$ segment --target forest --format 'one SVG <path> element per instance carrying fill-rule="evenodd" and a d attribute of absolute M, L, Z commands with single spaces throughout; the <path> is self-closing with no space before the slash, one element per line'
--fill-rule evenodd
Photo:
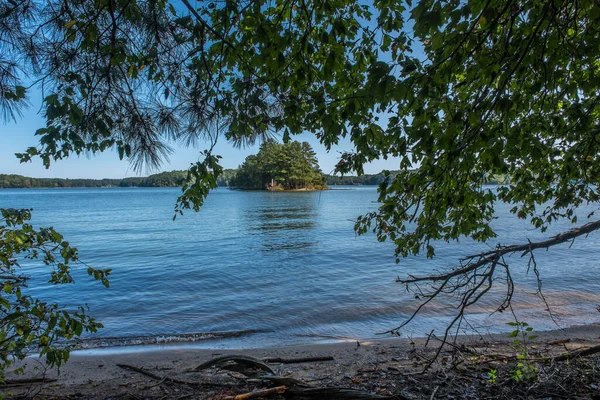
<path fill-rule="evenodd" d="M 98 187 L 179 187 L 186 175 L 186 171 L 176 170 L 166 172 L 162 172 L 144 177 L 131 177 L 120 179 L 73 179 L 51 178 L 37 178 L 11 174 L 0 174 L 0 188 L 80 188 L 87 187 L 91 188 Z M 234 175 L 237 170 L 225 169 L 218 180 L 218 186 L 228 186 L 230 180 Z"/>

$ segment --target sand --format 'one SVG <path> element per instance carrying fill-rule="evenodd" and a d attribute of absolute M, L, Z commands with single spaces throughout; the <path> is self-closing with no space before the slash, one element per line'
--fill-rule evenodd
<path fill-rule="evenodd" d="M 39 358 L 26 359 L 27 373 L 16 377 L 9 372 L 7 379 L 39 378 L 43 377 L 57 381 L 46 383 L 33 383 L 0 387 L 0 391 L 9 397 L 20 395 L 41 398 L 88 398 L 92 399 L 125 398 L 179 399 L 188 398 L 208 399 L 241 393 L 260 387 L 257 383 L 240 380 L 241 375 L 225 370 L 211 369 L 201 372 L 188 372 L 201 363 L 221 355 L 242 354 L 258 358 L 273 357 L 290 358 L 331 356 L 334 360 L 291 364 L 270 363 L 277 375 L 291 377 L 313 386 L 339 386 L 352 387 L 370 393 L 406 395 L 410 398 L 430 398 L 430 393 L 407 378 L 422 370 L 427 358 L 435 352 L 439 343 L 435 340 L 399 338 L 387 338 L 371 341 L 348 340 L 334 343 L 302 345 L 285 347 L 236 350 L 221 350 L 199 349 L 192 346 L 132 347 L 73 352 L 70 361 L 60 369 L 45 370 Z M 589 325 L 538 333 L 538 338 L 529 344 L 529 351 L 548 357 L 569 350 L 598 345 L 600 341 L 600 324 Z M 458 347 L 450 347 L 442 352 L 440 363 L 448 362 L 449 358 L 477 353 L 514 355 L 516 351 L 511 341 L 504 335 L 468 336 L 459 337 Z M 142 368 L 162 377 L 170 377 L 191 382 L 206 382 L 206 385 L 194 386 L 175 384 L 167 380 L 161 381 L 121 368 L 116 364 L 126 364 Z"/>

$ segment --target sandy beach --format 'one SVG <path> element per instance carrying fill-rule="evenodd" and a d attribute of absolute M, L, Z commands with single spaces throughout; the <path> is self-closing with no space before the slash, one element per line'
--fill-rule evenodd
<path fill-rule="evenodd" d="M 267 387 L 263 382 L 245 378 L 240 373 L 221 368 L 210 368 L 196 372 L 192 370 L 202 363 L 217 357 L 240 354 L 261 360 L 267 358 L 296 359 L 307 358 L 332 358 L 331 360 L 294 363 L 268 362 L 276 376 L 290 378 L 310 387 L 338 387 L 351 388 L 368 394 L 401 398 L 432 398 L 434 388 L 439 386 L 429 374 L 438 373 L 451 363 L 459 361 L 463 369 L 476 371 L 483 378 L 489 379 L 485 370 L 501 368 L 517 354 L 513 340 L 504 335 L 462 336 L 457 343 L 446 347 L 428 374 L 419 374 L 440 345 L 438 339 L 389 338 L 366 342 L 349 339 L 335 343 L 241 350 L 197 349 L 192 346 L 136 347 L 102 349 L 73 352 L 70 361 L 59 370 L 45 370 L 39 358 L 26 359 L 27 371 L 24 375 L 7 374 L 7 379 L 48 379 L 48 382 L 33 382 L 7 385 L 1 388 L 2 393 L 9 397 L 114 399 L 130 398 L 166 399 L 170 398 L 221 399 Z M 537 333 L 538 337 L 526 346 L 529 356 L 540 359 L 595 346 L 600 343 L 600 324 L 588 325 Z M 118 365 L 128 365 L 149 372 L 152 377 Z M 592 397 L 595 391 L 600 396 L 597 385 L 588 387 Z M 474 357 L 487 361 L 475 368 Z M 587 358 L 599 361 L 594 354 Z"/>

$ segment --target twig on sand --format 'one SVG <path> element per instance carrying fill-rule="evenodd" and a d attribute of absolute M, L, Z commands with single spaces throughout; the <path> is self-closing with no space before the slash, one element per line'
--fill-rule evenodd
<path fill-rule="evenodd" d="M 159 384 L 163 383 L 166 381 L 178 384 L 193 386 L 208 386 L 219 387 L 226 386 L 228 385 L 214 383 L 204 382 L 193 382 L 185 381 L 180 379 L 169 377 L 164 377 L 153 373 L 143 368 L 138 367 L 126 364 L 115 364 L 119 367 L 128 370 L 134 371 L 140 373 L 153 379 L 159 381 Z"/>
<path fill-rule="evenodd" d="M 141 368 L 126 364 L 117 364 L 118 367 L 128 370 L 134 371 L 142 374 L 159 381 L 163 380 L 163 377 L 146 370 L 143 368 Z"/>
<path fill-rule="evenodd" d="M 56 379 L 42 378 L 31 378 L 29 379 L 13 379 L 15 380 L 8 379 L 4 380 L 4 382 L 1 386 L 17 385 L 21 385 L 35 383 L 50 383 L 58 381 Z"/>
<path fill-rule="evenodd" d="M 319 357 L 314 357 L 292 358 L 291 359 L 276 357 L 269 357 L 261 359 L 265 362 L 270 363 L 281 363 L 286 364 L 299 363 L 312 362 L 329 361 L 333 361 L 335 357 L 329 356 L 321 356 Z"/>
<path fill-rule="evenodd" d="M 224 398 L 224 400 L 247 400 L 282 394 L 287 390 L 287 386 L 278 386 L 273 388 L 260 390 L 255 391 L 234 396 L 229 396 Z"/>
<path fill-rule="evenodd" d="M 434 399 L 436 394 L 440 387 L 438 384 L 433 391 L 431 395 L 430 400 L 433 400 Z"/>

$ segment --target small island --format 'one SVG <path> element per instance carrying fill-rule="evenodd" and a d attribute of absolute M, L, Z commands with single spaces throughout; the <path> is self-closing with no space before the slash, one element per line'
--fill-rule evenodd
<path fill-rule="evenodd" d="M 238 169 L 235 175 L 229 182 L 229 187 L 244 190 L 299 191 L 322 190 L 327 188 L 326 178 L 319 167 L 316 154 L 308 142 L 302 142 L 294 141 L 280 144 L 273 140 L 269 140 L 261 144 L 258 154 L 247 156 L 244 162 Z"/>

